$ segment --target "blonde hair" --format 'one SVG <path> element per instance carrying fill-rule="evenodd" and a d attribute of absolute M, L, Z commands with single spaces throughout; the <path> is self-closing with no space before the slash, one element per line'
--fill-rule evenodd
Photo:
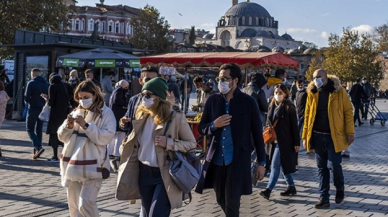
<path fill-rule="evenodd" d="M 76 102 L 79 102 L 79 95 L 78 97 L 79 92 L 87 92 L 92 94 L 96 97 L 92 105 L 88 110 L 89 110 L 95 113 L 94 114 L 93 119 L 95 119 L 99 116 L 98 115 L 102 114 L 102 110 L 104 106 L 105 103 L 104 102 L 103 94 L 100 89 L 100 88 L 95 85 L 92 81 L 86 80 L 85 80 L 78 85 L 74 93 L 74 98 Z"/>
<path fill-rule="evenodd" d="M 144 106 L 140 105 L 137 110 L 135 116 L 136 119 L 141 119 L 144 115 L 148 114 L 152 116 L 154 116 L 154 123 L 158 125 L 166 122 L 170 120 L 171 116 L 171 104 L 169 101 L 161 99 L 160 97 L 156 97 L 154 100 L 154 105 L 149 109 L 145 108 Z"/>
<path fill-rule="evenodd" d="M 77 70 L 73 69 L 74 70 L 70 71 L 69 76 L 75 75 L 78 79 L 78 74 Z"/>

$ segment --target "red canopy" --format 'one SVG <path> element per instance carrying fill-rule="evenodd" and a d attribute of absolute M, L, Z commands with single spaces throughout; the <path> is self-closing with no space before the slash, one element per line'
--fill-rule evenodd
<path fill-rule="evenodd" d="M 177 67 L 218 67 L 223 64 L 228 63 L 234 63 L 238 64 L 241 68 L 261 68 L 265 67 L 278 68 L 291 68 L 295 69 L 298 68 L 298 62 L 290 57 L 282 53 L 252 52 L 210 52 L 206 53 L 169 53 L 160 55 L 140 57 L 140 63 L 143 64 L 155 65 L 166 64 L 171 64 Z"/>

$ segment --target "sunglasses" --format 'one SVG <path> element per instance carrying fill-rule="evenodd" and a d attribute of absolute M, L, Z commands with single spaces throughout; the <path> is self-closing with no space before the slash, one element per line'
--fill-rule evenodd
<path fill-rule="evenodd" d="M 218 77 L 214 79 L 218 82 L 222 81 L 220 82 L 223 82 L 233 79 L 233 78 L 222 77 Z"/>
<path fill-rule="evenodd" d="M 155 96 L 157 95 L 151 92 L 144 92 L 146 93 L 141 93 L 142 97 L 144 97 L 148 99 L 152 97 L 150 96 Z"/>
<path fill-rule="evenodd" d="M 151 80 L 153 78 L 149 78 L 145 77 L 143 79 L 144 84 L 145 83 Z"/>

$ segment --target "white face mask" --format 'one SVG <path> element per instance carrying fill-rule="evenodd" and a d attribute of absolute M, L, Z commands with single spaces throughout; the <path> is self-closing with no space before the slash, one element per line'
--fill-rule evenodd
<path fill-rule="evenodd" d="M 365 84 L 368 82 L 365 80 L 363 80 L 362 83 Z"/>
<path fill-rule="evenodd" d="M 315 78 L 314 81 L 315 86 L 319 88 L 321 88 L 322 87 L 324 83 L 323 84 L 322 78 Z"/>
<path fill-rule="evenodd" d="M 284 98 L 284 96 L 282 95 L 274 95 L 274 97 L 277 102 L 281 102 Z"/>
<path fill-rule="evenodd" d="M 79 102 L 82 107 L 86 109 L 90 108 L 93 103 L 93 98 L 90 98 L 86 99 L 80 99 Z"/>
<path fill-rule="evenodd" d="M 229 83 L 231 82 L 224 82 L 220 81 L 218 84 L 218 88 L 221 93 L 225 95 L 226 94 L 230 92 L 231 88 L 229 87 Z"/>
<path fill-rule="evenodd" d="M 91 81 L 93 80 L 90 78 L 86 78 L 86 80 Z"/>
<path fill-rule="evenodd" d="M 298 91 L 302 91 L 306 88 L 303 87 L 301 88 L 297 88 Z"/>
<path fill-rule="evenodd" d="M 76 77 L 71 77 L 70 79 L 71 81 L 75 81 L 76 79 Z"/>
<path fill-rule="evenodd" d="M 152 107 L 154 103 L 154 98 L 149 98 L 143 97 L 141 102 L 141 106 L 142 105 L 146 108 L 148 109 Z"/>

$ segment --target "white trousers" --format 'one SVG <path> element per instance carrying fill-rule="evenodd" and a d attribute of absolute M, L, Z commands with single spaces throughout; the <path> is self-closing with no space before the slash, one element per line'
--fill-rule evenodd
<path fill-rule="evenodd" d="M 69 209 L 70 213 L 70 217 L 98 217 L 99 213 L 96 202 L 97 197 L 100 190 L 101 189 L 102 179 L 94 179 L 83 182 L 73 181 L 69 181 L 69 185 L 67 189 L 67 196 Z"/>
<path fill-rule="evenodd" d="M 121 144 L 124 139 L 126 135 L 125 132 L 117 131 L 119 132 L 116 132 L 115 136 L 112 140 L 108 145 L 108 155 L 113 155 L 117 157 L 121 156 L 120 155 L 119 151 Z"/>

